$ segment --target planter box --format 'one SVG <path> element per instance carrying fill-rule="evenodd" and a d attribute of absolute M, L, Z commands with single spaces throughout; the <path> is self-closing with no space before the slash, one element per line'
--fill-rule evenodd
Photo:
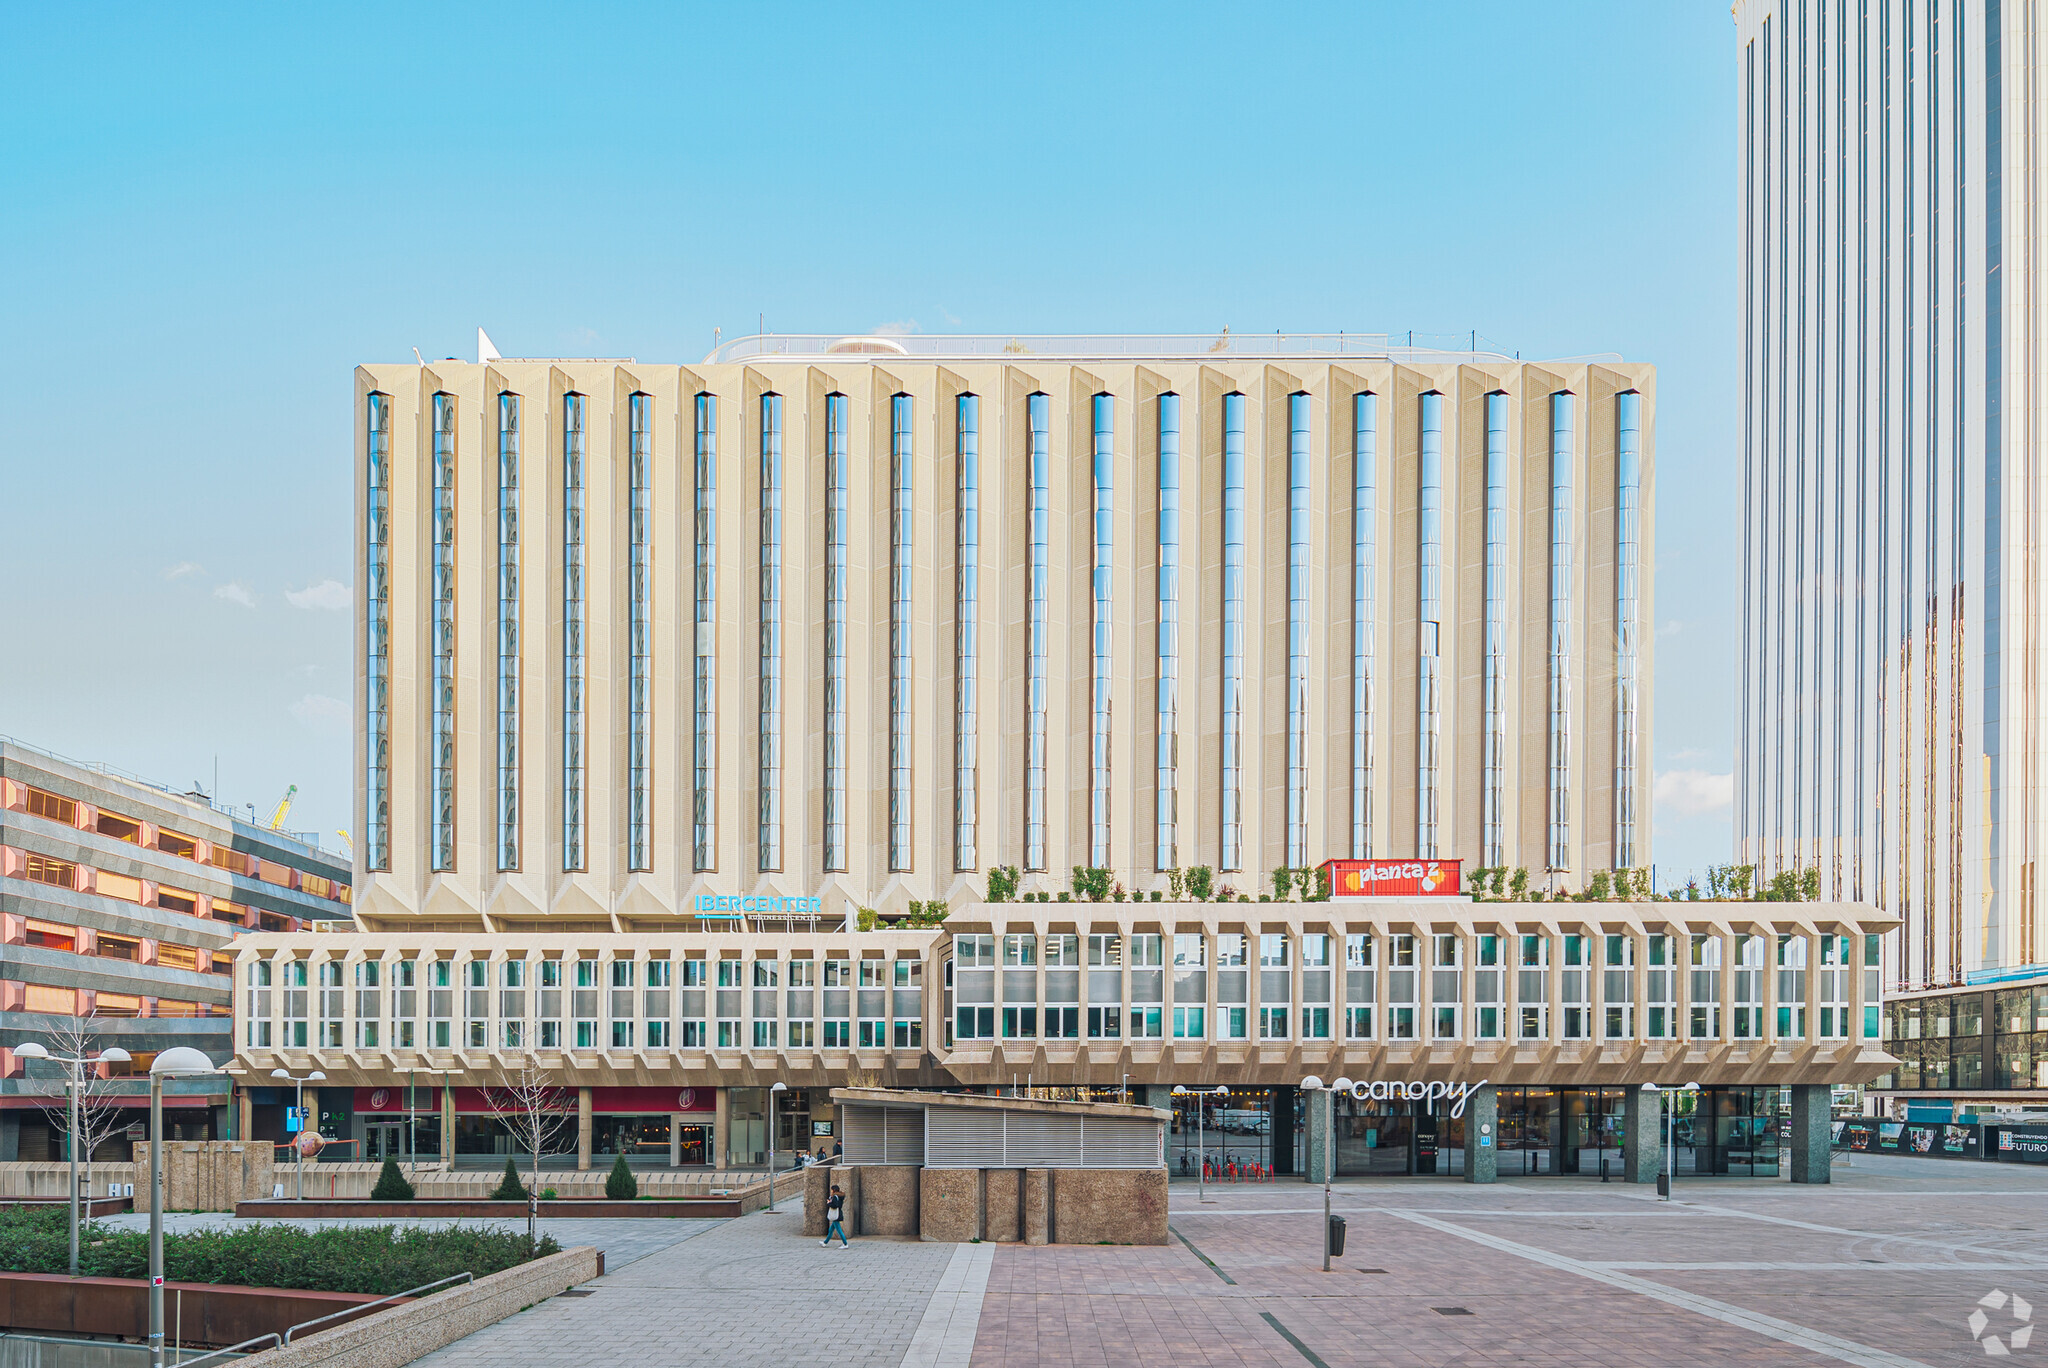
<path fill-rule="evenodd" d="M 94 1218 L 134 1211 L 135 1199 L 99 1197 L 88 1200 L 81 1198 L 80 1205 L 82 1214 Z M 0 1208 L 11 1209 L 68 1208 L 68 1199 L 64 1197 L 50 1198 L 14 1198 L 0 1199 Z"/>
<path fill-rule="evenodd" d="M 236 1217 L 264 1217 L 273 1219 L 487 1217 L 516 1221 L 525 1219 L 527 1202 L 468 1199 L 419 1199 L 407 1201 L 263 1199 L 236 1203 Z M 544 1218 L 728 1218 L 742 1215 L 743 1198 L 737 1195 L 730 1197 L 615 1201 L 599 1198 L 541 1200 L 538 1213 Z"/>
<path fill-rule="evenodd" d="M 380 1299 L 374 1295 L 167 1281 L 164 1291 L 166 1337 L 186 1344 L 225 1347 L 266 1333 L 282 1333 L 293 1325 Z M 100 1278 L 72 1279 L 64 1275 L 0 1273 L 0 1324 L 11 1330 L 63 1334 L 119 1335 L 139 1339 L 147 1336 L 147 1280 Z"/>

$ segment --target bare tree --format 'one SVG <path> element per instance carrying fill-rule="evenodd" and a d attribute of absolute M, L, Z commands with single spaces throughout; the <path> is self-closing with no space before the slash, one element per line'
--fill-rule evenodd
<path fill-rule="evenodd" d="M 38 1080 L 37 1096 L 48 1099 L 39 1103 L 53 1133 L 62 1135 L 78 1156 L 90 1210 L 92 1164 L 97 1149 L 126 1126 L 126 1116 L 115 1083 L 90 1066 L 81 1071 L 76 1110 L 78 1135 L 71 1135 L 73 1112 L 69 1097 L 70 1064 L 57 1065 L 57 1076 Z M 104 1046 L 102 1023 L 89 1018 L 73 1017 L 43 1032 L 45 1045 L 53 1056 L 84 1058 L 95 1054 Z"/>
<path fill-rule="evenodd" d="M 486 1103 L 492 1113 L 508 1130 L 521 1151 L 529 1157 L 528 1210 L 529 1251 L 538 1243 L 539 1160 L 573 1122 L 567 1091 L 549 1083 L 533 1057 L 527 1056 L 515 1073 L 500 1069 L 498 1082 L 483 1089 Z"/>

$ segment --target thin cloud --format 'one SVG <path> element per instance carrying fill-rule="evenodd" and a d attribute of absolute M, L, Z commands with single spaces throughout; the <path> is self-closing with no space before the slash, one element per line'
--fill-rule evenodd
<path fill-rule="evenodd" d="M 215 598 L 233 603 L 246 608 L 254 608 L 254 599 L 249 590 L 238 582 L 231 581 L 215 587 L 213 594 Z"/>
<path fill-rule="evenodd" d="M 1733 798 L 1733 775 L 1693 769 L 1681 769 L 1659 772 L 1654 780 L 1653 798 L 1656 809 L 1662 811 L 1667 809 L 1680 816 L 1700 816 L 1722 811 L 1731 807 Z"/>
<path fill-rule="evenodd" d="M 287 590 L 284 597 L 292 607 L 305 610 L 345 611 L 352 607 L 353 597 L 350 587 L 330 578 L 297 591 Z"/>
<path fill-rule="evenodd" d="M 346 728 L 351 724 L 350 706 L 345 701 L 321 694 L 307 694 L 290 705 L 290 713 L 301 723 L 317 729 Z"/>
<path fill-rule="evenodd" d="M 916 335 L 922 332 L 920 324 L 914 318 L 882 323 L 873 330 L 873 335 L 883 337 L 899 337 Z"/>
<path fill-rule="evenodd" d="M 203 568 L 195 562 L 183 561 L 162 571 L 162 577 L 167 580 L 174 580 L 202 572 Z"/>

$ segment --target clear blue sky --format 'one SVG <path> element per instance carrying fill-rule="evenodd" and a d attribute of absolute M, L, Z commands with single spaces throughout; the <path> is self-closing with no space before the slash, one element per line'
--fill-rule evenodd
<path fill-rule="evenodd" d="M 180 785 L 219 772 L 224 798 L 264 809 L 296 782 L 295 829 L 349 825 L 350 612 L 350 368 L 362 360 L 471 355 L 480 323 L 508 355 L 604 354 L 688 362 L 709 351 L 714 330 L 862 331 L 891 323 L 930 332 L 1468 331 L 1533 356 L 1612 351 L 1660 366 L 1656 850 L 1664 875 L 1728 858 L 1740 405 L 1734 42 L 1722 2 L 1539 4 L 522 6 L 17 6 L 8 12 L 0 102 L 0 356 L 11 379 L 0 443 L 6 586 L 0 597 L 0 733 Z"/>

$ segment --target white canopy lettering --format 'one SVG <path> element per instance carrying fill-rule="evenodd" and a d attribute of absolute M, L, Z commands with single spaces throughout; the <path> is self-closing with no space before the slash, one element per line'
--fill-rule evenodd
<path fill-rule="evenodd" d="M 1452 1118 L 1462 1117 L 1467 1099 L 1474 1091 L 1487 1085 L 1486 1079 L 1471 1083 L 1450 1083 L 1442 1081 L 1409 1081 L 1376 1080 L 1355 1082 L 1349 1092 L 1355 1100 L 1424 1102 L 1433 1106 L 1438 1100 L 1449 1100 L 1452 1104 L 1449 1114 Z"/>

